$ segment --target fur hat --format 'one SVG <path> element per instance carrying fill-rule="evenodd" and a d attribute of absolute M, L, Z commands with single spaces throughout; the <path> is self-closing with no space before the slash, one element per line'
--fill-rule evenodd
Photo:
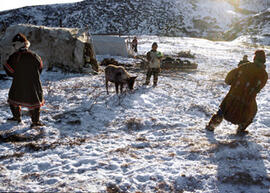
<path fill-rule="evenodd" d="M 12 40 L 13 48 L 14 46 L 15 50 L 20 50 L 18 49 L 24 48 L 28 49 L 30 47 L 30 43 L 27 39 L 26 36 L 21 33 L 18 33 L 17 36 L 16 34 Z"/>
<path fill-rule="evenodd" d="M 158 46 L 157 42 L 155 42 L 152 44 L 152 48 L 154 46 Z"/>
<path fill-rule="evenodd" d="M 266 62 L 266 58 L 264 50 L 258 50 L 255 52 L 254 61 L 256 61 L 264 63 Z"/>
<path fill-rule="evenodd" d="M 19 34 L 15 35 L 12 41 L 13 42 L 27 42 L 27 38 L 25 37 L 26 36 L 21 33 L 17 33 Z"/>

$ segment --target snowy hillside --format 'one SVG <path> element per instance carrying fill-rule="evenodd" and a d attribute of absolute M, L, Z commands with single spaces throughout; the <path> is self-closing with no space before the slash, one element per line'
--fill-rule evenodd
<path fill-rule="evenodd" d="M 270 0 L 236 0 L 236 2 L 239 1 L 239 5 L 238 3 L 239 8 L 246 10 L 248 10 L 254 12 L 258 12 L 263 11 L 268 8 L 270 7 Z M 235 0 L 231 1 L 232 2 Z"/>
<path fill-rule="evenodd" d="M 229 88 L 224 82 L 224 78 L 227 72 L 236 66 L 239 61 L 245 53 L 251 58 L 255 50 L 237 42 L 213 42 L 201 39 L 183 38 L 173 38 L 141 36 L 139 40 L 139 53 L 143 54 L 150 49 L 152 41 L 158 41 L 160 50 L 167 54 L 174 54 L 184 50 L 191 50 L 196 56 L 195 60 L 199 65 L 198 71 L 188 72 L 162 72 L 156 88 L 142 86 L 145 78 L 145 72 L 134 71 L 138 78 L 134 91 L 115 96 L 113 84 L 110 88 L 110 95 L 106 95 L 103 74 L 93 76 L 77 74 L 64 74 L 60 72 L 43 72 L 42 77 L 46 103 L 42 110 L 41 118 L 47 126 L 37 130 L 29 128 L 30 120 L 25 111 L 23 116 L 24 124 L 17 125 L 5 121 L 11 115 L 6 100 L 11 81 L 0 80 L 0 191 L 17 192 L 23 191 L 56 192 L 184 192 L 210 193 L 223 192 L 237 193 L 241 192 L 250 193 L 268 193 L 270 185 L 270 129 L 270 115 L 269 82 L 258 96 L 258 113 L 253 123 L 248 129 L 250 133 L 243 137 L 235 135 L 236 127 L 224 121 L 214 133 L 206 132 L 204 128 L 210 117 L 216 110 Z M 134 62 L 134 59 L 126 59 L 116 58 L 124 62 Z M 266 69 L 269 71 L 269 56 Z"/>
<path fill-rule="evenodd" d="M 225 33 L 226 40 L 230 40 L 234 39 L 238 37 L 242 38 L 244 38 L 240 36 L 245 36 L 252 42 L 260 43 L 264 45 L 270 45 L 270 7 L 269 9 L 249 17 L 236 24 L 235 27 L 232 28 Z"/>
<path fill-rule="evenodd" d="M 239 13 L 234 4 L 225 1 L 215 0 L 151 0 L 147 1 L 139 0 L 128 0 L 122 1 L 114 0 L 110 1 L 102 0 L 86 0 L 78 3 L 59 5 L 52 5 L 28 7 L 5 12 L 0 12 L 0 23 L 5 22 L 9 25 L 17 23 L 28 23 L 37 25 L 56 26 L 60 26 L 60 20 L 62 20 L 62 26 L 71 27 L 76 27 L 85 28 L 89 26 L 91 33 L 97 33 L 108 34 L 112 33 L 131 34 L 148 34 L 176 36 L 206 37 L 212 39 L 221 38 L 223 32 L 229 29 L 236 22 L 247 15 Z M 248 5 L 254 2 L 250 0 L 244 4 Z"/>

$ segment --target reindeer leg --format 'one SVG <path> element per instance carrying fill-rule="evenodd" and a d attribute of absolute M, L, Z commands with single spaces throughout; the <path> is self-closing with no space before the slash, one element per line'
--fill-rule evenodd
<path fill-rule="evenodd" d="M 120 92 L 123 93 L 123 83 L 121 83 L 120 86 Z"/>
<path fill-rule="evenodd" d="M 107 94 L 109 94 L 108 87 L 108 80 L 106 79 L 105 83 L 106 81 L 106 88 Z"/>
<path fill-rule="evenodd" d="M 115 83 L 116 93 L 117 95 L 119 92 L 119 84 L 117 83 Z"/>

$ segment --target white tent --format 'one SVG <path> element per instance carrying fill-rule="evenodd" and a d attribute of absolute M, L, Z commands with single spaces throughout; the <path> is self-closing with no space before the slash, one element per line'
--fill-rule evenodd
<path fill-rule="evenodd" d="M 98 55 L 104 55 L 117 56 L 128 57 L 128 53 L 126 44 L 124 38 L 116 36 L 102 35 L 93 35 L 92 37 L 94 49 L 95 49 L 95 53 Z"/>

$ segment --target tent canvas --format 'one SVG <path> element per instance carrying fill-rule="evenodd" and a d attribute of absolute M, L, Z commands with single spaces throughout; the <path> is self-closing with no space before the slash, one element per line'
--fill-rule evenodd
<path fill-rule="evenodd" d="M 105 35 L 93 35 L 92 37 L 94 49 L 95 49 L 95 53 L 98 55 L 104 55 L 117 56 L 128 57 L 128 53 L 127 48 L 125 41 L 125 39 L 121 37 Z"/>

